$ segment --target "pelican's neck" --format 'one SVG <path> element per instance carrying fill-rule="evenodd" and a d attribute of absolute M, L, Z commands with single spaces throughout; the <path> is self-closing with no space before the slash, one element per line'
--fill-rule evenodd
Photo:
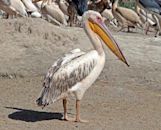
<path fill-rule="evenodd" d="M 136 10 L 137 14 L 140 14 L 140 9 L 138 5 L 135 6 L 135 12 Z"/>
<path fill-rule="evenodd" d="M 92 44 L 94 48 L 98 53 L 100 55 L 104 54 L 104 52 L 101 39 L 97 36 L 97 34 L 92 31 L 89 25 L 89 24 L 87 19 L 84 23 L 84 28 L 87 35 L 92 43 Z"/>
<path fill-rule="evenodd" d="M 119 0 L 115 0 L 113 4 L 112 5 L 112 9 L 115 10 L 118 6 L 118 4 Z"/>

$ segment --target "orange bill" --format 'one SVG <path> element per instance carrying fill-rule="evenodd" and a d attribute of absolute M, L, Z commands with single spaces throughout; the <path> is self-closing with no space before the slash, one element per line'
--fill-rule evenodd
<path fill-rule="evenodd" d="M 122 61 L 128 66 L 130 65 L 128 64 L 126 59 L 123 54 L 117 43 L 106 26 L 103 22 L 99 21 L 100 22 L 93 22 L 93 21 L 89 19 L 89 25 L 94 32 L 98 35 L 99 35 L 99 36 L 113 53 Z"/>

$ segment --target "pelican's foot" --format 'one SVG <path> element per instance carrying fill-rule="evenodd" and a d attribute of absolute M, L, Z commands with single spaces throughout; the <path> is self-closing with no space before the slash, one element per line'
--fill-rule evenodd
<path fill-rule="evenodd" d="M 74 119 L 74 118 L 63 117 L 62 120 L 67 121 L 72 121 L 73 123 Z"/>
<path fill-rule="evenodd" d="M 88 120 L 76 119 L 75 122 L 86 123 L 90 122 Z"/>

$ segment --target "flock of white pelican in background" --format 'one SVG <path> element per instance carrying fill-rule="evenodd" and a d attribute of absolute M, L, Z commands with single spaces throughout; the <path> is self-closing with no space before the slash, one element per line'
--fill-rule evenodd
<path fill-rule="evenodd" d="M 61 25 L 68 26 L 68 25 L 73 26 L 81 25 L 82 21 L 82 16 L 81 16 L 85 11 L 90 10 L 94 10 L 100 13 L 103 17 L 107 24 L 113 24 L 111 25 L 115 27 L 120 29 L 117 30 L 120 31 L 127 29 L 127 31 L 130 31 L 130 28 L 138 28 L 144 30 L 144 31 L 146 35 L 151 28 L 154 32 L 155 30 L 155 36 L 159 35 L 161 31 L 161 19 L 159 11 L 155 11 L 157 10 L 161 10 L 161 1 L 159 0 L 135 0 L 136 6 L 134 10 L 119 6 L 118 2 L 122 0 L 0 0 L 0 4 L 1 18 L 27 17 L 31 16 L 29 17 L 43 18 L 54 24 L 61 26 Z M 80 7 L 83 5 L 84 3 L 84 7 Z M 87 9 L 85 9 L 85 6 L 87 6 Z M 76 1 L 75 3 L 72 1 Z M 83 11 L 80 13 L 78 12 Z"/>
<path fill-rule="evenodd" d="M 126 29 L 130 32 L 130 28 L 142 28 L 146 34 L 151 26 L 156 30 L 155 36 L 159 35 L 161 28 L 161 17 L 160 19 L 161 11 L 161 4 L 159 0 L 136 0 L 136 10 L 129 9 L 124 7 L 120 7 L 118 3 L 120 0 L 96 0 L 92 1 L 84 0 L 23 0 L 0 0 L 0 8 L 2 11 L 3 17 L 9 18 L 20 17 L 28 17 L 28 16 L 40 18 L 44 18 L 50 21 L 55 24 L 67 26 L 68 25 L 72 26 L 80 22 L 91 42 L 93 46 L 94 50 L 87 52 L 81 51 L 80 49 L 76 49 L 71 51 L 60 58 L 50 67 L 44 79 L 43 86 L 42 90 L 39 97 L 36 101 L 38 105 L 44 107 L 57 101 L 61 99 L 63 100 L 64 116 L 64 120 L 70 120 L 67 115 L 67 99 L 70 94 L 74 95 L 76 99 L 76 117 L 73 121 L 80 122 L 86 122 L 80 118 L 80 102 L 84 95 L 87 89 L 93 84 L 100 74 L 104 67 L 105 61 L 105 53 L 103 47 L 103 43 L 122 61 L 129 66 L 120 48 L 107 27 L 106 28 L 105 22 L 106 20 L 115 27 L 120 26 L 119 31 Z"/>

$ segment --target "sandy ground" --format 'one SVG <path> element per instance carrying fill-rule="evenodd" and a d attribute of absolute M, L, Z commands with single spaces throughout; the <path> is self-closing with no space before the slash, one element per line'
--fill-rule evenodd
<path fill-rule="evenodd" d="M 66 122 L 61 120 L 63 111 L 61 101 L 51 105 L 42 110 L 42 109 L 36 106 L 35 101 L 41 89 L 43 77 L 49 66 L 62 54 L 74 48 L 78 47 L 85 50 L 88 50 L 92 48 L 87 37 L 82 29 L 59 27 L 54 26 L 40 19 L 15 19 L 13 20 L 0 20 L 0 79 L 0 130 L 77 130 L 75 129 L 84 130 L 157 130 L 161 129 L 161 49 L 161 38 L 155 38 L 151 36 L 146 36 L 141 33 L 113 33 L 128 61 L 130 65 L 129 68 L 121 62 L 105 48 L 107 55 L 105 68 L 100 76 L 93 86 L 86 92 L 81 104 L 81 117 L 90 121 L 87 123 L 82 123 Z M 71 97 L 68 104 L 68 112 L 70 117 L 75 117 L 75 101 L 74 97 Z"/>

